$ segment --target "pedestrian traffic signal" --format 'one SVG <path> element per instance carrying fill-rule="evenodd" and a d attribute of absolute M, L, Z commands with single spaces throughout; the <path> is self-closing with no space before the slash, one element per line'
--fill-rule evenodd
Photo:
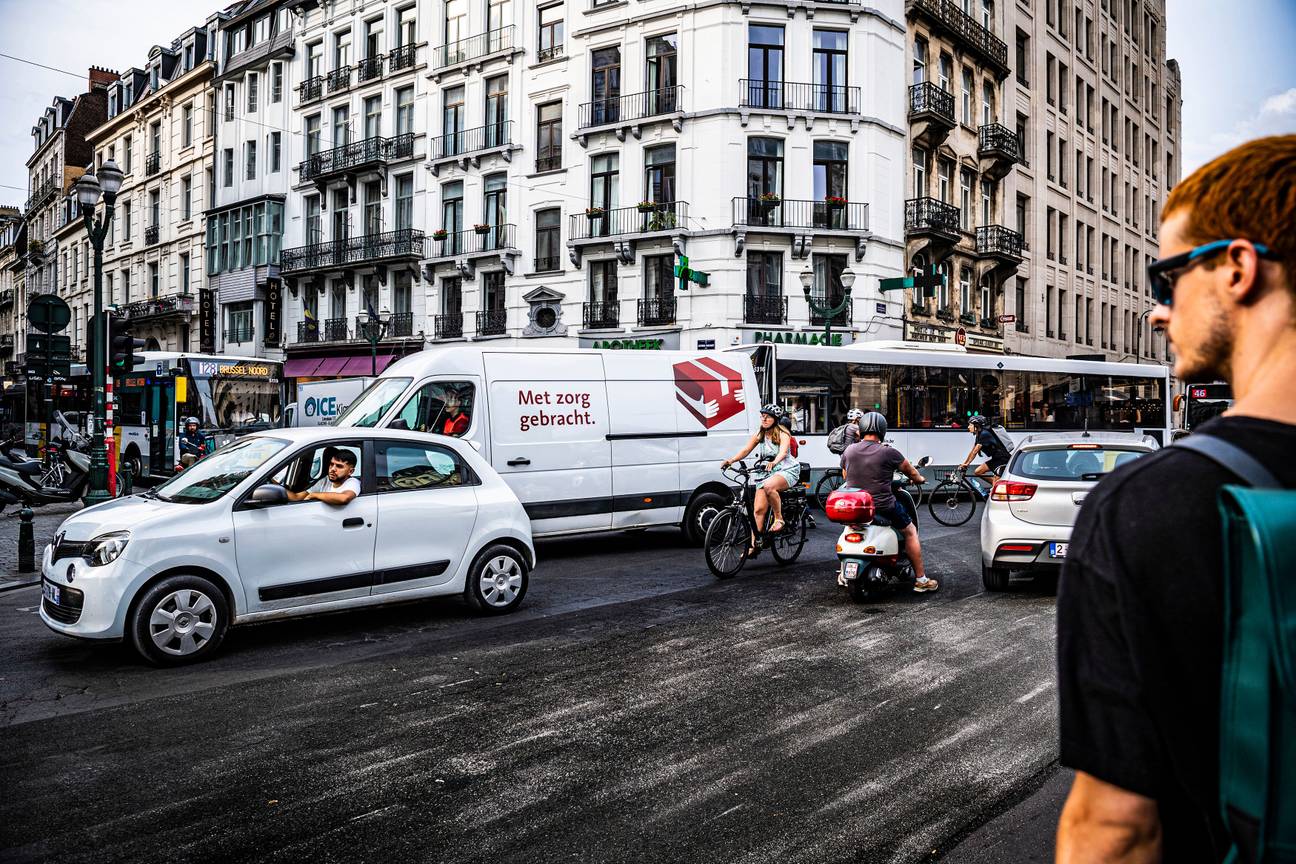
<path fill-rule="evenodd" d="M 137 364 L 143 364 L 145 359 L 134 352 L 144 347 L 146 341 L 132 337 L 130 321 L 114 317 L 109 317 L 109 340 L 110 350 L 109 371 L 115 375 L 131 373 Z"/>

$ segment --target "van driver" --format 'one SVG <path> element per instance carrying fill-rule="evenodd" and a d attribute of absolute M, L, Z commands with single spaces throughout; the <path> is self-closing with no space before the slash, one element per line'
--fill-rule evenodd
<path fill-rule="evenodd" d="M 326 474 L 310 489 L 302 492 L 287 491 L 287 495 L 290 501 L 316 501 L 339 506 L 347 504 L 361 493 L 360 480 L 352 476 L 356 467 L 356 456 L 350 450 L 329 448 L 324 455 L 328 466 Z"/>

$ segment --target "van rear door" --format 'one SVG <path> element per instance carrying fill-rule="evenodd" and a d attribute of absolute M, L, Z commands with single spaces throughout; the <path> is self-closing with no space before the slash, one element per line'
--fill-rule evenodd
<path fill-rule="evenodd" d="M 594 353 L 544 354 L 490 351 L 483 356 L 490 395 L 491 457 L 493 467 L 512 488 L 529 514 L 535 535 L 611 529 L 612 477 L 607 394 L 602 357 Z"/>
<path fill-rule="evenodd" d="M 607 378 L 613 497 L 612 528 L 678 524 L 686 500 L 681 500 L 678 463 L 681 443 L 675 409 L 675 387 L 666 358 L 657 353 L 629 351 L 602 355 Z"/>

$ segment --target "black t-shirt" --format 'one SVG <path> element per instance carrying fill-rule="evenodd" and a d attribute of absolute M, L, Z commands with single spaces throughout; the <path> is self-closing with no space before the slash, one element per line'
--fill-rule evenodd
<path fill-rule="evenodd" d="M 990 462 L 1006 461 L 1009 455 L 1006 449 L 995 433 L 990 429 L 984 427 L 976 436 L 976 443 L 981 446 L 981 454 L 986 456 Z"/>
<path fill-rule="evenodd" d="M 1061 763 L 1120 787 L 1157 800 L 1162 823 L 1165 862 L 1220 862 L 1229 848 L 1218 809 L 1218 749 L 1223 627 L 1223 574 L 1222 531 L 1216 496 L 1221 485 L 1241 481 L 1213 460 L 1182 448 L 1169 447 L 1117 469 L 1088 496 L 1075 524 L 1059 587 L 1057 609 Z M 1245 417 L 1223 417 L 1201 425 L 1196 434 L 1209 433 L 1246 449 L 1288 487 L 1296 487 L 1296 426 Z"/>

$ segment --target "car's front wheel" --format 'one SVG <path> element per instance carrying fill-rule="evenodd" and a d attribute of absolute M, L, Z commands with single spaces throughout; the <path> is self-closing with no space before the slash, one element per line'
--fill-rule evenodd
<path fill-rule="evenodd" d="M 519 552 L 508 545 L 496 544 L 485 549 L 478 555 L 469 571 L 465 588 L 465 599 L 474 610 L 487 614 L 502 614 L 514 611 L 519 607 L 526 593 L 529 581 L 528 566 Z"/>
<path fill-rule="evenodd" d="M 202 661 L 216 652 L 228 628 L 230 613 L 224 594 L 214 583 L 204 577 L 193 575 L 178 575 L 169 577 L 149 587 L 134 605 L 127 623 L 127 632 L 134 649 L 149 662 L 161 666 L 170 666 Z"/>

